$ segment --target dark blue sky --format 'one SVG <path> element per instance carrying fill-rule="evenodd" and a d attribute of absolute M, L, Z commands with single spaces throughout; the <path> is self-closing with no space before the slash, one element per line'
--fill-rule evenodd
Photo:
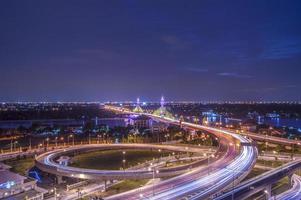
<path fill-rule="evenodd" d="M 235 1 L 227 0 L 189 1 L 163 0 L 159 1 L 147 0 L 140 1 L 112 0 L 108 1 L 92 0 L 48 0 L 32 0 L 28 1 L 2 0 L 0 4 L 0 101 L 77 101 L 133 100 L 139 96 L 143 100 L 158 100 L 162 94 L 169 100 L 301 100 L 301 1 L 279 0 L 251 0 Z"/>

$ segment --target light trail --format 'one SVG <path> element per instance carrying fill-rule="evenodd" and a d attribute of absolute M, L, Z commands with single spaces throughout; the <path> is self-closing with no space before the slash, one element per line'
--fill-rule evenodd
<path fill-rule="evenodd" d="M 42 154 L 36 158 L 36 166 L 42 170 L 52 174 L 69 177 L 83 179 L 122 179 L 149 178 L 153 177 L 153 173 L 147 170 L 149 169 L 141 169 L 133 170 L 135 169 L 119 170 L 104 170 L 88 169 L 65 166 L 61 165 L 54 160 L 62 155 L 64 155 L 76 151 L 96 150 L 115 149 L 158 149 L 167 150 L 173 152 L 184 152 L 199 153 L 204 151 L 199 148 L 188 147 L 182 146 L 161 145 L 145 144 L 94 144 L 92 145 L 82 145 L 69 148 L 65 149 L 56 150 Z M 198 166 L 204 164 L 203 160 L 195 162 L 191 164 L 170 168 L 162 169 L 160 174 L 156 175 L 159 177 L 171 176 L 178 175 L 185 172 L 192 166 Z"/>
<path fill-rule="evenodd" d="M 160 182 L 153 188 L 148 186 L 107 198 L 108 199 L 147 199 L 155 200 L 162 199 L 180 199 L 184 197 L 191 199 L 202 199 L 207 198 L 214 194 L 215 194 L 228 187 L 236 180 L 245 177 L 254 166 L 257 156 L 257 148 L 253 146 L 251 141 L 243 136 L 228 131 L 195 124 L 158 116 L 147 113 L 141 113 L 156 120 L 163 122 L 180 125 L 197 130 L 206 130 L 220 138 L 220 144 L 226 151 L 222 156 L 214 161 L 210 166 L 206 167 L 200 167 L 192 170 L 192 171 L 171 179 Z M 130 114 L 137 114 L 125 109 L 118 109 L 118 108 L 110 106 L 106 108 L 120 112 L 124 112 Z M 209 167 L 214 170 L 208 176 L 207 174 L 208 167 Z"/>
<path fill-rule="evenodd" d="M 270 198 L 269 200 L 275 200 L 273 199 L 282 200 L 300 200 L 301 198 L 301 177 L 293 173 L 291 182 L 292 180 L 293 187 L 290 189 L 280 194 Z"/>

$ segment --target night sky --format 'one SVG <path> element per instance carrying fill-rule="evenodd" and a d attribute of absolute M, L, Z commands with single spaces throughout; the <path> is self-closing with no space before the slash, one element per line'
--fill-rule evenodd
<path fill-rule="evenodd" d="M 0 101 L 82 101 L 135 100 L 138 96 L 142 100 L 158 100 L 162 94 L 169 100 L 301 100 L 301 1 L 279 0 L 266 1 L 262 0 L 241 0 L 237 1 L 223 0 L 178 1 L 174 0 L 142 0 L 138 1 L 114 0 L 85 0 L 79 1 L 47 0 L 1 0 L 0 8 Z"/>

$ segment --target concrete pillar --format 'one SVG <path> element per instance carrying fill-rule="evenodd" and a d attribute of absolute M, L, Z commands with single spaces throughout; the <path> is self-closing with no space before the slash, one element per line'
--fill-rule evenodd
<path fill-rule="evenodd" d="M 107 180 L 104 180 L 104 191 L 108 190 L 107 189 Z"/>
<path fill-rule="evenodd" d="M 289 181 L 289 186 L 292 187 L 293 185 L 292 178 L 293 174 L 289 174 L 291 175 L 288 175 Z"/>
<path fill-rule="evenodd" d="M 57 174 L 56 179 L 56 183 L 59 184 L 63 183 L 63 181 L 62 176 L 58 176 Z"/>
<path fill-rule="evenodd" d="M 270 185 L 266 186 L 266 187 L 264 191 L 265 195 L 266 195 L 266 199 L 269 200 L 271 197 L 271 185 Z"/>

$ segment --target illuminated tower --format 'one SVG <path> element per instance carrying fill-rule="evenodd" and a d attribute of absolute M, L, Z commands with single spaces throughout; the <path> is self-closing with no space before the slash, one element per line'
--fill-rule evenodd
<path fill-rule="evenodd" d="M 161 117 L 165 117 L 173 119 L 174 118 L 172 114 L 169 112 L 168 112 L 166 107 L 165 106 L 165 100 L 163 96 L 162 95 L 160 102 L 160 107 L 156 110 L 153 112 L 153 114 Z"/>
<path fill-rule="evenodd" d="M 164 111 L 165 111 L 164 107 L 165 101 L 164 102 L 164 98 L 162 95 L 160 103 L 161 106 L 160 109 L 160 114 L 161 116 L 164 115 Z"/>
<path fill-rule="evenodd" d="M 133 111 L 138 113 L 142 113 L 143 111 L 143 110 L 140 106 L 140 100 L 138 96 L 136 103 L 136 106 Z"/>

